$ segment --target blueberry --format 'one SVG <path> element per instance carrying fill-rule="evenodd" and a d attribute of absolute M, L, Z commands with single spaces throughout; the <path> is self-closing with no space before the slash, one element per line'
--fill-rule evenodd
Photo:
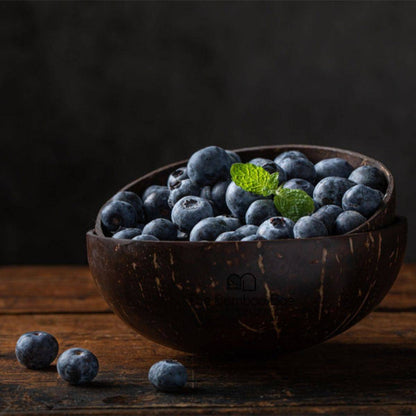
<path fill-rule="evenodd" d="M 71 384 L 76 385 L 88 383 L 94 379 L 98 373 L 99 365 L 98 361 L 95 355 L 88 350 L 81 348 L 72 348 L 63 352 L 60 356 L 57 362 L 57 370 L 61 378 Z"/>
<path fill-rule="evenodd" d="M 349 177 L 350 180 L 358 184 L 362 184 L 378 190 L 384 193 L 387 187 L 387 180 L 385 176 L 378 168 L 371 166 L 360 166 L 351 173 Z"/>
<path fill-rule="evenodd" d="M 123 201 L 131 204 L 136 209 L 137 213 L 137 221 L 140 222 L 144 222 L 145 220 L 145 216 L 144 212 L 142 199 L 135 193 L 130 191 L 121 191 L 119 192 L 113 196 L 112 200 L 115 201 Z"/>
<path fill-rule="evenodd" d="M 221 215 L 214 217 L 225 222 L 227 227 L 227 231 L 233 231 L 242 226 L 242 225 L 239 219 L 230 215 Z"/>
<path fill-rule="evenodd" d="M 183 197 L 193 195 L 191 196 L 196 196 L 200 195 L 201 191 L 200 187 L 194 183 L 189 179 L 184 180 L 176 183 L 171 190 L 168 200 L 168 203 L 171 208 Z"/>
<path fill-rule="evenodd" d="M 318 219 L 314 217 L 310 216 L 304 216 L 299 219 L 294 226 L 293 230 L 294 238 L 308 238 L 313 237 L 324 236 L 328 235 L 328 231 L 324 223 Z"/>
<path fill-rule="evenodd" d="M 247 236 L 241 239 L 241 241 L 255 241 L 264 240 L 266 239 L 260 236 L 255 235 L 257 234 L 253 234 L 248 236 Z"/>
<path fill-rule="evenodd" d="M 138 236 L 142 233 L 143 227 L 139 228 L 126 228 L 122 230 L 117 232 L 118 233 L 113 234 L 112 238 L 121 239 L 131 239 L 134 237 Z"/>
<path fill-rule="evenodd" d="M 337 218 L 335 222 L 335 226 L 334 226 L 336 234 L 344 234 L 354 229 L 365 222 L 366 218 L 356 211 L 343 211 Z"/>
<path fill-rule="evenodd" d="M 246 237 L 257 233 L 258 227 L 258 226 L 250 224 L 246 224 L 248 225 L 244 225 L 236 229 L 236 231 L 240 233 L 242 236 Z"/>
<path fill-rule="evenodd" d="M 230 168 L 232 163 L 230 158 L 224 149 L 216 146 L 209 146 L 194 153 L 188 161 L 187 170 L 188 176 L 192 181 L 200 186 L 211 185 L 220 180 L 224 180 L 230 178 Z"/>
<path fill-rule="evenodd" d="M 185 196 L 178 201 L 174 206 L 172 212 L 172 221 L 178 226 L 181 231 L 190 232 L 195 225 L 204 218 L 213 217 L 213 209 L 210 203 L 205 199 L 195 196 Z"/>
<path fill-rule="evenodd" d="M 145 197 L 143 204 L 147 220 L 150 221 L 156 218 L 164 218 L 169 219 L 171 214 L 171 210 L 168 203 L 168 199 L 170 195 L 170 190 L 166 187 L 161 187 L 156 189 Z"/>
<path fill-rule="evenodd" d="M 303 158 L 291 158 L 287 157 L 280 161 L 279 165 L 286 173 L 287 179 L 298 178 L 304 179 L 312 183 L 314 183 L 316 179 L 316 173 L 315 168 L 312 162 L 307 159 Z"/>
<path fill-rule="evenodd" d="M 148 373 L 148 378 L 151 384 L 157 389 L 161 391 L 168 392 L 178 391 L 184 387 L 187 381 L 187 373 L 186 369 L 182 364 L 175 360 L 164 360 L 153 364 Z"/>
<path fill-rule="evenodd" d="M 330 158 L 328 159 L 324 159 L 319 162 L 315 164 L 315 168 L 317 175 L 317 179 L 318 181 L 324 178 L 324 177 L 333 176 L 348 178 L 352 171 L 353 171 L 353 167 L 345 160 L 341 158 Z"/>
<path fill-rule="evenodd" d="M 287 151 L 282 153 L 275 158 L 274 161 L 276 164 L 280 165 L 280 162 L 285 159 L 287 158 L 294 159 L 302 158 L 305 159 L 309 159 L 303 153 L 299 151 L 291 150 L 292 151 Z"/>
<path fill-rule="evenodd" d="M 293 232 L 294 222 L 288 218 L 277 216 L 278 217 L 273 217 L 263 222 L 259 227 L 256 235 L 264 238 L 267 240 L 283 239 L 288 238 L 293 238 Z"/>
<path fill-rule="evenodd" d="M 283 188 L 292 189 L 299 189 L 305 191 L 308 195 L 312 197 L 313 195 L 314 187 L 311 183 L 304 179 L 298 178 L 293 178 L 286 182 L 283 186 Z"/>
<path fill-rule="evenodd" d="M 264 199 L 263 197 L 246 191 L 238 186 L 233 182 L 231 182 L 227 189 L 225 198 L 227 207 L 234 216 L 239 218 L 239 219 L 243 220 L 246 212 L 251 203 L 255 201 L 260 199 Z"/>
<path fill-rule="evenodd" d="M 241 163 L 241 159 L 239 155 L 235 152 L 228 150 L 226 150 L 226 152 L 230 159 L 232 163 Z"/>
<path fill-rule="evenodd" d="M 156 237 L 160 240 L 171 241 L 176 240 L 177 236 L 177 226 L 170 221 L 164 218 L 157 218 L 148 223 L 143 229 L 142 234 L 147 234 L 152 235 Z"/>
<path fill-rule="evenodd" d="M 16 344 L 15 351 L 17 359 L 20 363 L 30 369 L 42 369 L 48 367 L 56 357 L 58 353 L 58 348 L 59 348 L 57 340 L 51 334 L 41 331 L 34 331 L 23 334 L 18 340 Z"/>
<path fill-rule="evenodd" d="M 122 201 L 111 201 L 102 209 L 101 216 L 101 221 L 103 226 L 106 231 L 110 232 L 117 231 L 120 227 L 131 228 L 135 227 L 137 223 L 137 212 L 135 208 L 129 203 Z"/>
<path fill-rule="evenodd" d="M 214 241 L 222 232 L 230 231 L 229 227 L 223 219 L 211 217 L 202 220 L 195 225 L 190 234 L 189 241 Z"/>
<path fill-rule="evenodd" d="M 259 166 L 266 170 L 267 172 L 272 173 L 279 172 L 279 182 L 281 183 L 286 181 L 287 180 L 287 176 L 285 171 L 277 164 L 273 161 L 269 159 L 263 158 L 255 158 L 249 161 L 249 163 L 256 165 L 254 166 Z"/>
<path fill-rule="evenodd" d="M 210 201 L 212 200 L 212 186 L 208 185 L 205 186 L 201 188 L 200 197 L 206 199 Z"/>
<path fill-rule="evenodd" d="M 222 233 L 217 237 L 215 241 L 240 241 L 243 237 L 241 234 L 236 231 L 229 231 Z"/>
<path fill-rule="evenodd" d="M 345 178 L 337 177 L 326 177 L 319 182 L 315 187 L 313 194 L 313 198 L 319 206 L 326 205 L 335 205 L 342 206 L 342 198 L 345 192 L 355 184 L 349 180 Z"/>
<path fill-rule="evenodd" d="M 334 227 L 335 221 L 339 214 L 343 212 L 342 208 L 336 205 L 324 205 L 311 215 L 324 223 L 327 229 L 329 234 L 332 234 Z"/>
<path fill-rule="evenodd" d="M 342 199 L 342 206 L 344 210 L 354 210 L 358 212 L 364 216 L 368 218 L 376 212 L 382 201 L 383 196 L 381 192 L 362 184 L 359 184 L 352 187 L 346 191 Z"/>
<path fill-rule="evenodd" d="M 267 199 L 262 199 L 253 202 L 248 208 L 245 215 L 245 222 L 248 224 L 253 224 L 258 226 L 262 223 L 269 218 L 278 216 L 279 214 L 274 204 L 273 200 Z"/>
<path fill-rule="evenodd" d="M 227 213 L 230 211 L 229 210 L 226 203 L 225 197 L 227 189 L 230 183 L 230 179 L 225 181 L 217 182 L 216 184 L 212 186 L 211 191 L 211 198 L 210 198 L 214 205 L 216 212 L 223 213 Z"/>
<path fill-rule="evenodd" d="M 144 201 L 147 197 L 149 195 L 154 192 L 155 192 L 166 189 L 166 187 L 165 186 L 157 185 L 151 185 L 143 192 L 142 197 L 142 201 Z"/>
<path fill-rule="evenodd" d="M 188 241 L 189 239 L 189 233 L 184 232 L 178 229 L 177 236 L 177 240 L 180 241 Z"/>
<path fill-rule="evenodd" d="M 133 238 L 132 240 L 137 241 L 161 241 L 158 238 L 152 235 L 148 234 L 142 234 Z"/>
<path fill-rule="evenodd" d="M 174 171 L 169 175 L 167 183 L 167 187 L 171 190 L 178 184 L 177 183 L 182 181 L 183 180 L 188 178 L 187 171 L 186 167 L 180 167 Z"/>

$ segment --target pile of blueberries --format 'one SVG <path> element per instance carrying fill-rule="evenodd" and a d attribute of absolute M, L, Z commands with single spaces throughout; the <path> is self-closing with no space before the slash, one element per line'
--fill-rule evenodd
<path fill-rule="evenodd" d="M 296 221 L 283 217 L 277 210 L 271 198 L 253 194 L 242 189 L 231 180 L 230 171 L 232 163 L 242 163 L 239 154 L 216 146 L 209 146 L 194 153 L 190 158 L 187 165 L 179 168 L 170 174 L 166 185 L 153 185 L 148 187 L 141 196 L 129 191 L 118 192 L 101 211 L 102 227 L 106 235 L 118 239 L 129 239 L 143 241 L 174 240 L 193 241 L 243 241 L 272 240 L 286 238 L 304 238 L 347 233 L 365 222 L 381 206 L 387 186 L 386 176 L 376 167 L 364 165 L 355 169 L 343 158 L 328 158 L 313 164 L 301 151 L 293 150 L 279 154 L 275 159 L 256 158 L 247 162 L 261 167 L 270 173 L 279 172 L 279 182 L 286 188 L 303 190 L 314 199 L 315 212 Z"/>
<path fill-rule="evenodd" d="M 41 370 L 50 366 L 57 356 L 59 348 L 58 342 L 54 336 L 44 331 L 32 331 L 24 334 L 19 338 L 16 344 L 15 351 L 16 357 L 19 362 L 27 368 L 34 370 Z M 98 360 L 94 354 L 88 350 L 81 348 L 72 348 L 63 352 L 58 359 L 57 364 L 57 369 L 58 373 L 62 379 L 73 385 L 82 385 L 91 382 L 96 376 L 98 372 L 99 366 Z M 166 359 L 156 363 L 149 369 L 148 378 L 155 388 L 161 391 L 171 392 L 180 390 L 187 383 L 187 373 L 186 369 L 182 364 L 175 360 Z"/>

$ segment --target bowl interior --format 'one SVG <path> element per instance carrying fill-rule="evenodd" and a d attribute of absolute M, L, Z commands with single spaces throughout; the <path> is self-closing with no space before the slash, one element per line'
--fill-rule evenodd
<path fill-rule="evenodd" d="M 264 146 L 245 148 L 234 150 L 240 155 L 242 162 L 246 162 L 255 157 L 261 157 L 273 159 L 280 153 L 290 150 L 298 150 L 302 152 L 314 163 L 327 158 L 339 157 L 346 160 L 355 168 L 365 165 L 375 166 L 384 173 L 388 184 L 382 205 L 366 222 L 350 232 L 351 233 L 374 230 L 392 223 L 395 217 L 395 192 L 394 179 L 391 173 L 384 164 L 374 159 L 359 153 L 347 150 L 337 148 L 307 145 L 279 145 L 277 146 Z M 121 189 L 136 192 L 140 196 L 149 185 L 166 185 L 169 174 L 178 167 L 183 166 L 187 164 L 187 160 L 183 160 L 153 171 L 132 182 Z M 105 236 L 101 224 L 101 209 L 110 201 L 107 201 L 101 208 L 96 220 L 95 229 L 98 236 Z"/>

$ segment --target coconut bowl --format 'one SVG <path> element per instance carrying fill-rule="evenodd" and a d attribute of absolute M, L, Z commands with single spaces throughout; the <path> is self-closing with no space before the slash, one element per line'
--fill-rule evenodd
<path fill-rule="evenodd" d="M 118 316 L 142 335 L 158 343 L 187 352 L 210 354 L 277 352 L 298 350 L 324 341 L 346 330 L 367 315 L 384 297 L 394 282 L 401 266 L 405 249 L 407 224 L 405 219 L 399 217 L 391 224 L 382 229 L 346 235 L 301 239 L 249 242 L 151 242 L 114 239 L 97 235 L 94 230 L 87 233 L 88 258 L 92 275 L 103 297 Z"/>
<path fill-rule="evenodd" d="M 225 242 L 137 241 L 113 239 L 103 235 L 99 214 L 95 230 L 87 232 L 88 260 L 93 277 L 101 293 L 114 312 L 124 321 L 142 335 L 158 343 L 187 352 L 210 354 L 230 354 L 275 353 L 298 350 L 324 341 L 348 329 L 374 309 L 387 293 L 396 278 L 403 260 L 407 237 L 407 223 L 404 218 L 394 217 L 394 183 L 390 173 L 381 163 L 356 153 L 342 150 L 310 146 L 291 145 L 243 149 L 238 151 L 244 162 L 256 156 L 271 158 L 286 150 L 293 149 L 301 150 L 314 162 L 330 157 L 343 157 L 355 167 L 364 164 L 375 165 L 384 172 L 389 183 L 381 209 L 365 224 L 350 234 L 315 238 L 249 242 Z M 187 162 L 183 161 L 152 172 L 122 189 L 140 193 L 150 184 L 163 184 L 172 170 Z"/>

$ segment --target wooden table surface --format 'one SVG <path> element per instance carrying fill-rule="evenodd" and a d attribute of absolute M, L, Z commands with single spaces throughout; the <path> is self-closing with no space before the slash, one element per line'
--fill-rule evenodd
<path fill-rule="evenodd" d="M 345 333 L 325 343 L 306 350 L 270 359 L 259 357 L 251 359 L 227 359 L 199 357 L 169 349 L 148 341 L 134 332 L 112 314 L 98 293 L 86 267 L 0 267 L 0 414 L 47 414 L 51 415 L 162 414 L 198 415 L 231 414 L 271 414 L 303 415 L 316 414 L 345 415 L 411 415 L 416 414 L 416 265 L 406 265 L 389 294 L 376 311 Z M 27 370 L 17 363 L 14 353 L 15 344 L 20 334 L 34 330 L 44 330 L 55 335 L 60 344 L 60 351 L 77 346 L 87 348 L 96 354 L 100 362 L 100 371 L 93 384 L 83 387 L 69 386 L 59 378 L 54 365 L 46 371 Z M 168 394 L 155 391 L 147 380 L 148 369 L 154 362 L 166 358 L 177 358 L 188 368 L 190 382 L 182 394 Z"/>

